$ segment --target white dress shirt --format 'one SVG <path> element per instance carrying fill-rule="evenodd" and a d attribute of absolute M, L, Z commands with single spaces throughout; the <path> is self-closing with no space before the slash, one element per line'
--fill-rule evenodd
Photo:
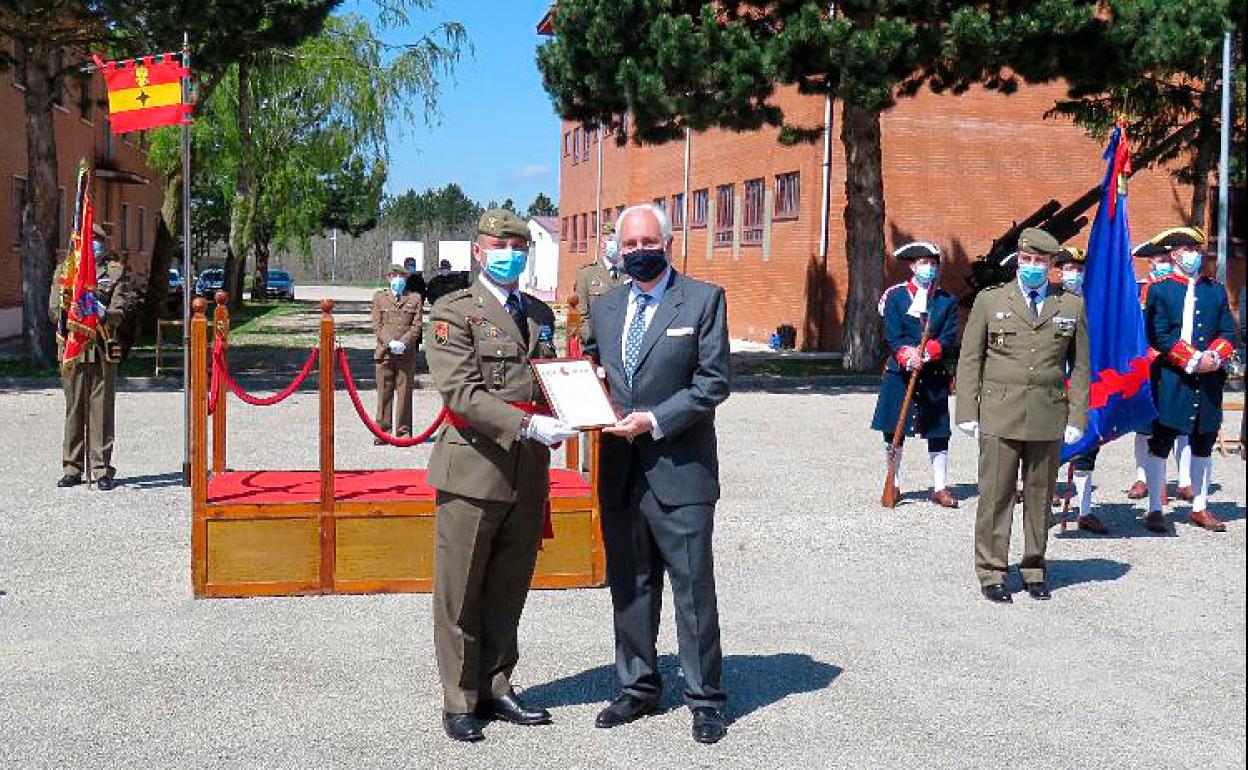
<path fill-rule="evenodd" d="M 671 280 L 671 268 L 667 267 L 663 272 L 652 289 L 644 292 L 650 297 L 644 310 L 643 329 L 647 330 L 654 317 Z M 622 359 L 627 358 L 628 333 L 637 309 L 639 299 L 643 291 L 637 282 L 633 280 L 631 284 L 622 333 L 621 344 Z M 657 420 L 652 412 L 644 412 L 652 426 L 650 433 L 655 440 L 661 439 L 663 434 Z"/>
<path fill-rule="evenodd" d="M 1030 294 L 1034 291 L 1037 295 L 1036 302 L 1036 315 L 1039 316 L 1043 311 L 1044 304 L 1047 298 L 1048 286 L 1047 282 L 1037 289 L 1031 289 L 1022 283 L 1021 279 L 1016 282 L 1029 308 L 1031 300 Z"/>
<path fill-rule="evenodd" d="M 482 275 L 481 283 L 486 287 L 490 294 L 496 298 L 501 306 L 506 308 L 506 302 L 510 296 L 515 296 L 522 309 L 525 308 L 518 287 L 510 291 L 507 289 L 495 283 L 486 276 Z"/>

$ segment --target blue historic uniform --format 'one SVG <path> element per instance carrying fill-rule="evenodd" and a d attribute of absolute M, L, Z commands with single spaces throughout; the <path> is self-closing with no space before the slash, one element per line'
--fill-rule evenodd
<path fill-rule="evenodd" d="M 942 288 L 934 288 L 928 299 L 929 340 L 924 354 L 927 361 L 921 370 L 910 410 L 907 415 L 906 435 L 917 435 L 929 440 L 947 440 L 951 435 L 948 403 L 950 374 L 945 365 L 944 355 L 957 343 L 958 334 L 957 298 Z M 905 369 L 903 349 L 917 347 L 922 337 L 922 319 L 909 314 L 918 287 L 912 280 L 890 288 L 881 300 L 881 312 L 884 318 L 886 342 L 890 351 L 871 428 L 886 434 L 889 441 L 896 428 L 900 411 L 911 376 Z"/>
<path fill-rule="evenodd" d="M 1194 287 L 1194 304 L 1189 337 L 1184 339 L 1184 309 L 1190 282 L 1186 276 L 1172 275 L 1166 280 L 1157 282 L 1149 288 L 1145 310 L 1145 324 L 1150 345 L 1159 352 L 1151 368 L 1152 388 L 1158 411 L 1153 433 L 1158 434 L 1158 426 L 1168 429 L 1167 433 L 1209 437 L 1210 447 L 1222 423 L 1222 401 L 1227 374 L 1224 368 L 1203 375 L 1194 372 L 1195 362 L 1203 351 L 1214 351 L 1225 361 L 1231 357 L 1236 330 L 1224 285 L 1208 278 L 1197 278 Z"/>

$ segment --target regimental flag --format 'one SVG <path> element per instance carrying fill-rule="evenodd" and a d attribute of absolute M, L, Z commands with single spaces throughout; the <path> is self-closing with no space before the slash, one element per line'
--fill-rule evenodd
<path fill-rule="evenodd" d="M 104 62 L 97 56 L 94 61 L 106 80 L 112 133 L 118 134 L 164 126 L 177 125 L 190 121 L 191 107 L 183 101 L 183 78 L 189 77 L 189 70 L 183 66 L 179 54 L 167 53 L 137 59 Z"/>
<path fill-rule="evenodd" d="M 98 312 L 99 302 L 96 296 L 97 281 L 93 239 L 94 214 L 91 193 L 93 178 L 91 167 L 84 158 L 80 163 L 77 184 L 76 202 L 68 255 L 59 281 L 62 301 L 61 318 L 57 332 L 63 343 L 61 369 L 69 369 L 80 360 L 87 344 L 98 335 L 100 321 Z"/>
<path fill-rule="evenodd" d="M 1088 431 L 1079 443 L 1063 446 L 1062 461 L 1126 434 L 1147 429 L 1156 415 L 1149 377 L 1150 358 L 1131 253 L 1127 201 L 1127 179 L 1131 170 L 1125 130 L 1121 123 L 1114 129 L 1104 157 L 1108 163 L 1102 187 L 1102 199 L 1091 231 L 1085 265 L 1084 292 L 1090 347 L 1091 380 Z"/>

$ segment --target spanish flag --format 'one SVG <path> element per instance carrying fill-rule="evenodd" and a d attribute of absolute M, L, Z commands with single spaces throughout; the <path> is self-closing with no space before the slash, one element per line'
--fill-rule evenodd
<path fill-rule="evenodd" d="M 130 60 L 104 62 L 97 55 L 95 63 L 105 78 L 108 94 L 111 127 L 114 134 L 118 134 L 164 126 L 177 125 L 190 121 L 191 107 L 183 102 L 183 78 L 189 77 L 189 70 L 182 65 L 181 57 L 174 52 Z"/>

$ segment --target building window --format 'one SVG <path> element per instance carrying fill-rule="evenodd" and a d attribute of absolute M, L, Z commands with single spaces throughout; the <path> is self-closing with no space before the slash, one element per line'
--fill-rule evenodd
<path fill-rule="evenodd" d="M 564 216 L 561 221 L 560 240 L 567 241 L 570 235 L 568 217 Z"/>
<path fill-rule="evenodd" d="M 570 136 L 570 132 L 564 132 L 563 137 L 562 156 L 566 157 L 570 154 L 569 150 Z"/>
<path fill-rule="evenodd" d="M 792 172 L 784 174 L 777 175 L 775 183 L 775 196 L 774 219 L 788 219 L 797 218 L 799 214 L 800 198 L 800 177 L 799 172 Z"/>
<path fill-rule="evenodd" d="M 671 214 L 671 222 L 673 229 L 679 229 L 684 227 L 685 208 L 685 198 L 684 193 L 677 193 L 672 195 Z"/>
<path fill-rule="evenodd" d="M 91 79 L 90 75 L 86 74 L 81 74 L 78 78 L 79 89 L 78 92 L 78 109 L 80 114 L 80 118 L 89 122 L 92 117 L 92 108 Z"/>
<path fill-rule="evenodd" d="M 128 251 L 130 248 L 130 234 L 129 236 L 130 206 L 128 203 L 122 203 L 121 208 L 120 233 L 120 247 L 122 251 Z"/>
<path fill-rule="evenodd" d="M 27 194 L 27 180 L 23 177 L 13 176 L 11 187 L 12 223 L 13 243 L 21 243 L 22 220 Z"/>
<path fill-rule="evenodd" d="M 579 249 L 579 251 L 584 252 L 587 250 L 588 236 L 588 214 L 582 213 L 580 216 L 581 239 Z"/>
<path fill-rule="evenodd" d="M 614 225 L 614 222 L 612 214 L 612 209 L 608 207 L 608 208 L 602 210 L 601 215 L 602 219 L 601 220 L 604 226 L 608 224 Z"/>
<path fill-rule="evenodd" d="M 108 115 L 106 111 L 101 122 L 102 130 L 103 155 L 106 160 L 113 160 L 114 152 L 114 139 Z"/>
<path fill-rule="evenodd" d="M 616 206 L 615 216 L 617 223 L 619 218 L 622 214 L 626 207 L 622 205 Z"/>
<path fill-rule="evenodd" d="M 663 197 L 657 197 L 652 200 L 652 204 L 657 208 L 665 212 L 666 212 L 666 199 Z"/>
<path fill-rule="evenodd" d="M 592 233 L 595 238 L 598 238 L 600 233 L 599 226 L 599 215 L 597 209 L 592 214 L 592 224 L 589 232 Z"/>
<path fill-rule="evenodd" d="M 570 241 L 571 245 L 570 247 L 572 251 L 579 251 L 579 239 L 578 235 L 579 231 L 578 223 L 579 217 L 576 215 L 572 215 L 571 220 Z"/>
<path fill-rule="evenodd" d="M 589 161 L 590 139 L 590 133 L 587 129 L 582 129 L 582 161 Z"/>
<path fill-rule="evenodd" d="M 146 249 L 146 210 L 143 206 L 138 209 L 137 232 L 137 249 L 140 254 Z"/>
<path fill-rule="evenodd" d="M 716 246 L 731 245 L 733 241 L 734 215 L 734 206 L 735 184 L 717 186 L 716 219 L 716 224 L 714 236 L 714 242 Z"/>
<path fill-rule="evenodd" d="M 708 200 L 709 196 L 707 188 L 693 191 L 692 203 L 691 224 L 692 227 L 705 227 L 707 223 L 708 207 Z"/>
<path fill-rule="evenodd" d="M 764 179 L 754 179 L 744 182 L 744 195 L 742 217 L 742 244 L 761 244 L 763 235 Z"/>

